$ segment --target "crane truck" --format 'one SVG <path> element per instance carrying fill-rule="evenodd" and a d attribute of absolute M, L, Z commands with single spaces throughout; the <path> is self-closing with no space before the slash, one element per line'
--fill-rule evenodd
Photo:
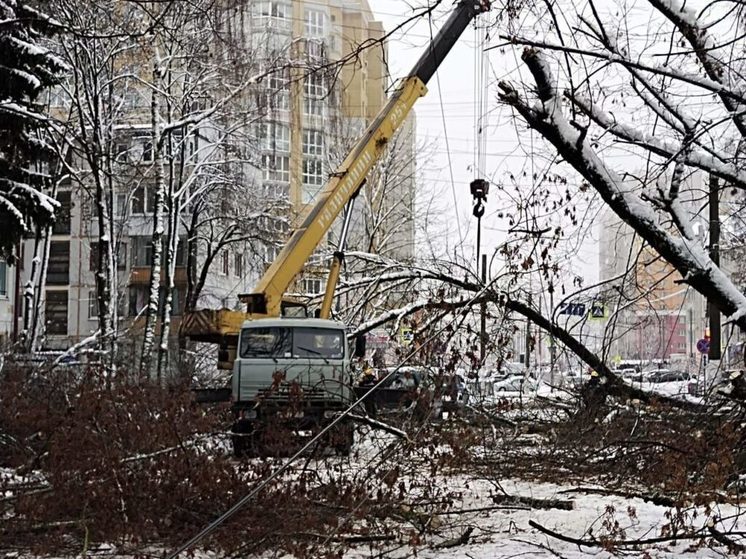
<path fill-rule="evenodd" d="M 409 114 L 418 98 L 426 94 L 426 85 L 471 21 L 490 7 L 489 0 L 460 0 L 407 77 L 402 80 L 387 102 L 322 189 L 309 212 L 264 274 L 252 293 L 240 295 L 239 300 L 246 305 L 246 311 L 203 309 L 187 314 L 182 322 L 182 333 L 194 341 L 219 344 L 218 368 L 232 369 L 231 396 L 236 417 L 232 430 L 234 451 L 240 455 L 262 438 L 266 444 L 271 427 L 292 423 L 294 431 L 321 428 L 353 400 L 351 357 L 345 325 L 329 319 L 335 289 L 343 263 L 343 249 L 351 212 L 350 206 L 369 173 L 386 149 L 387 145 Z M 283 297 L 343 209 L 345 216 L 339 247 L 332 260 L 319 318 L 289 316 L 297 313 L 298 303 Z M 333 434 L 330 444 L 347 453 L 352 445 L 353 430 L 350 424 L 344 424 Z M 365 352 L 359 345 L 356 353 Z"/>

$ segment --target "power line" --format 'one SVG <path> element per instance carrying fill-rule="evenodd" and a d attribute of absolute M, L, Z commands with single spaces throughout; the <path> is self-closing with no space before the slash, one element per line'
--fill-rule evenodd
<path fill-rule="evenodd" d="M 444 107 L 442 96 L 442 89 L 439 77 L 439 72 L 436 71 L 435 75 L 438 91 L 438 95 L 445 142 L 448 165 L 452 193 L 459 240 L 459 246 L 462 258 L 465 260 L 465 255 L 463 245 L 464 238 L 462 232 L 458 210 L 458 205 L 455 187 L 455 181 L 449 141 L 446 122 Z M 431 43 L 434 39 L 433 36 L 432 17 L 428 17 L 429 26 L 431 37 Z"/>
<path fill-rule="evenodd" d="M 400 363 L 383 377 L 367 392 L 351 404 L 313 437 L 299 450 L 288 459 L 285 463 L 254 487 L 225 512 L 216 519 L 208 524 L 205 528 L 169 555 L 167 559 L 174 559 L 212 533 L 222 524 L 234 515 L 247 503 L 273 480 L 288 469 L 300 456 L 322 439 L 324 435 L 339 423 L 357 407 L 363 402 L 416 355 L 426 344 L 434 340 L 452 324 L 449 322 L 436 331 L 423 341 L 420 347 L 414 349 L 402 359 Z M 489 286 L 485 286 L 482 291 L 477 292 L 469 299 L 464 302 L 466 306 L 474 303 L 478 298 L 482 297 Z M 457 317 L 453 317 L 452 323 L 456 321 Z"/>

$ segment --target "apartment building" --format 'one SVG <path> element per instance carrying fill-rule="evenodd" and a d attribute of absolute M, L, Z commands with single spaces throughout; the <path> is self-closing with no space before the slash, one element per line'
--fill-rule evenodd
<path fill-rule="evenodd" d="M 274 259 L 290 227 L 305 215 L 330 174 L 386 102 L 386 89 L 390 84 L 385 65 L 387 51 L 382 24 L 375 20 L 367 1 L 315 0 L 273 0 L 250 3 L 249 12 L 239 19 L 256 55 L 268 66 L 303 59 L 303 66 L 273 73 L 266 82 L 255 89 L 255 108 L 265 115 L 256 125 L 255 134 L 262 152 L 263 192 L 265 196 L 289 200 L 290 219 L 277 225 L 280 236 L 266 248 L 266 265 Z M 374 172 L 366 184 L 364 194 L 357 199 L 348 242 L 348 248 L 379 250 L 404 261 L 414 256 L 415 127 L 413 116 L 407 123 L 396 144 L 397 172 L 387 174 L 390 184 L 383 189 Z M 324 258 L 333 248 L 322 246 L 307 267 L 294 290 L 306 294 L 320 293 L 324 288 L 328 262 Z M 376 230 L 386 242 L 386 247 L 369 239 L 370 221 L 378 221 Z M 334 248 L 338 235 L 332 230 L 329 241 Z"/>
<path fill-rule="evenodd" d="M 696 341 L 703 336 L 706 325 L 704 297 L 680 281 L 682 276 L 641 241 L 632 229 L 607 208 L 600 221 L 599 262 L 599 280 L 602 284 L 609 317 L 604 324 L 604 337 L 608 356 L 616 359 L 693 361 L 697 358 Z M 697 172 L 686 180 L 681 193 L 683 205 L 689 212 L 693 226 L 705 244 L 706 217 L 702 217 L 701 201 L 706 178 Z"/>
<path fill-rule="evenodd" d="M 244 155 L 230 187 L 221 187 L 207 195 L 206 209 L 217 219 L 232 215 L 240 227 L 247 228 L 247 240 L 208 248 L 205 244 L 195 245 L 189 259 L 186 226 L 192 205 L 185 205 L 177 233 L 179 238 L 174 279 L 174 334 L 184 308 L 188 271 L 193 274 L 211 258 L 197 307 L 239 308 L 238 295 L 250 291 L 260 275 L 277 254 L 294 223 L 301 219 L 352 141 L 357 138 L 385 102 L 389 81 L 384 65 L 386 46 L 382 41 L 351 56 L 363 44 L 381 39 L 384 31 L 365 1 L 304 1 L 274 0 L 246 2 L 225 11 L 226 25 L 239 32 L 252 54 L 252 66 L 278 69 L 248 91 L 242 100 L 252 117 L 240 146 L 233 143 L 225 148 Z M 98 230 L 88 176 L 82 171 L 83 179 L 61 181 L 56 195 L 63 208 L 49 238 L 37 246 L 33 238 L 23 242 L 20 267 L 0 267 L 0 332 L 11 338 L 24 328 L 24 289 L 44 251 L 49 253 L 45 287 L 35 287 L 45 348 L 64 348 L 90 335 L 98 327 L 95 282 Z M 122 111 L 115 132 L 115 159 L 113 163 L 116 276 L 120 328 L 138 330 L 148 298 L 154 207 L 153 151 L 147 94 L 130 86 L 118 94 Z M 405 258 L 413 255 L 414 225 L 402 217 L 414 205 L 414 125 L 411 121 L 406 139 L 400 143 L 409 160 L 405 177 L 383 197 L 371 195 L 356 209 L 358 224 L 379 204 L 401 205 L 405 210 L 387 212 L 396 228 L 397 256 Z M 168 139 L 184 169 L 192 169 L 204 162 L 204 149 L 214 137 L 213 123 L 203 121 L 199 126 L 174 131 Z M 322 292 L 328 264 L 323 256 L 333 250 L 322 246 L 293 290 L 308 294 Z M 87 164 L 81 151 L 70 150 L 68 164 L 84 170 Z M 254 214 L 236 214 L 250 200 L 268 209 Z M 49 105 L 63 112 L 65 98 L 53 90 Z M 357 226 L 359 240 L 366 228 Z"/>

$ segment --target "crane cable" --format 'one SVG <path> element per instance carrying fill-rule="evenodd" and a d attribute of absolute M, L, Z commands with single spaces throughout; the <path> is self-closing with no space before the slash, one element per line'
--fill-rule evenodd
<path fill-rule="evenodd" d="M 483 29 L 475 22 L 474 34 L 475 38 L 474 61 L 474 86 L 473 90 L 474 98 L 474 149 L 472 166 L 474 178 L 470 186 L 475 203 L 473 209 L 473 214 L 477 219 L 476 258 L 476 265 L 477 277 L 479 277 L 479 272 L 481 253 L 481 220 L 485 211 L 484 204 L 489 188 L 483 178 L 486 172 L 486 136 L 484 132 L 488 97 L 486 89 L 487 85 L 487 78 L 486 74 L 488 66 L 486 59 L 486 46 L 488 34 L 488 25 Z"/>
<path fill-rule="evenodd" d="M 436 70 L 435 76 L 438 92 L 439 107 L 443 130 L 443 136 L 446 148 L 447 162 L 449 171 L 450 183 L 454 205 L 457 229 L 459 240 L 459 247 L 461 252 L 461 256 L 464 261 L 466 260 L 464 253 L 464 237 L 462 231 L 458 209 L 452 158 L 446 120 L 442 90 L 439 74 Z M 428 19 L 430 38 L 430 44 L 431 48 L 434 41 L 433 22 L 432 14 L 430 12 Z M 455 246 L 454 248 L 454 256 L 455 254 Z"/>

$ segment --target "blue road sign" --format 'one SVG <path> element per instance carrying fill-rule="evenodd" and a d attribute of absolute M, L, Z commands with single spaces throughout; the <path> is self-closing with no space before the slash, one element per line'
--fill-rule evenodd
<path fill-rule="evenodd" d="M 709 340 L 702 338 L 704 339 L 699 339 L 696 345 L 697 351 L 704 354 L 710 353 L 709 352 L 710 343 Z"/>

